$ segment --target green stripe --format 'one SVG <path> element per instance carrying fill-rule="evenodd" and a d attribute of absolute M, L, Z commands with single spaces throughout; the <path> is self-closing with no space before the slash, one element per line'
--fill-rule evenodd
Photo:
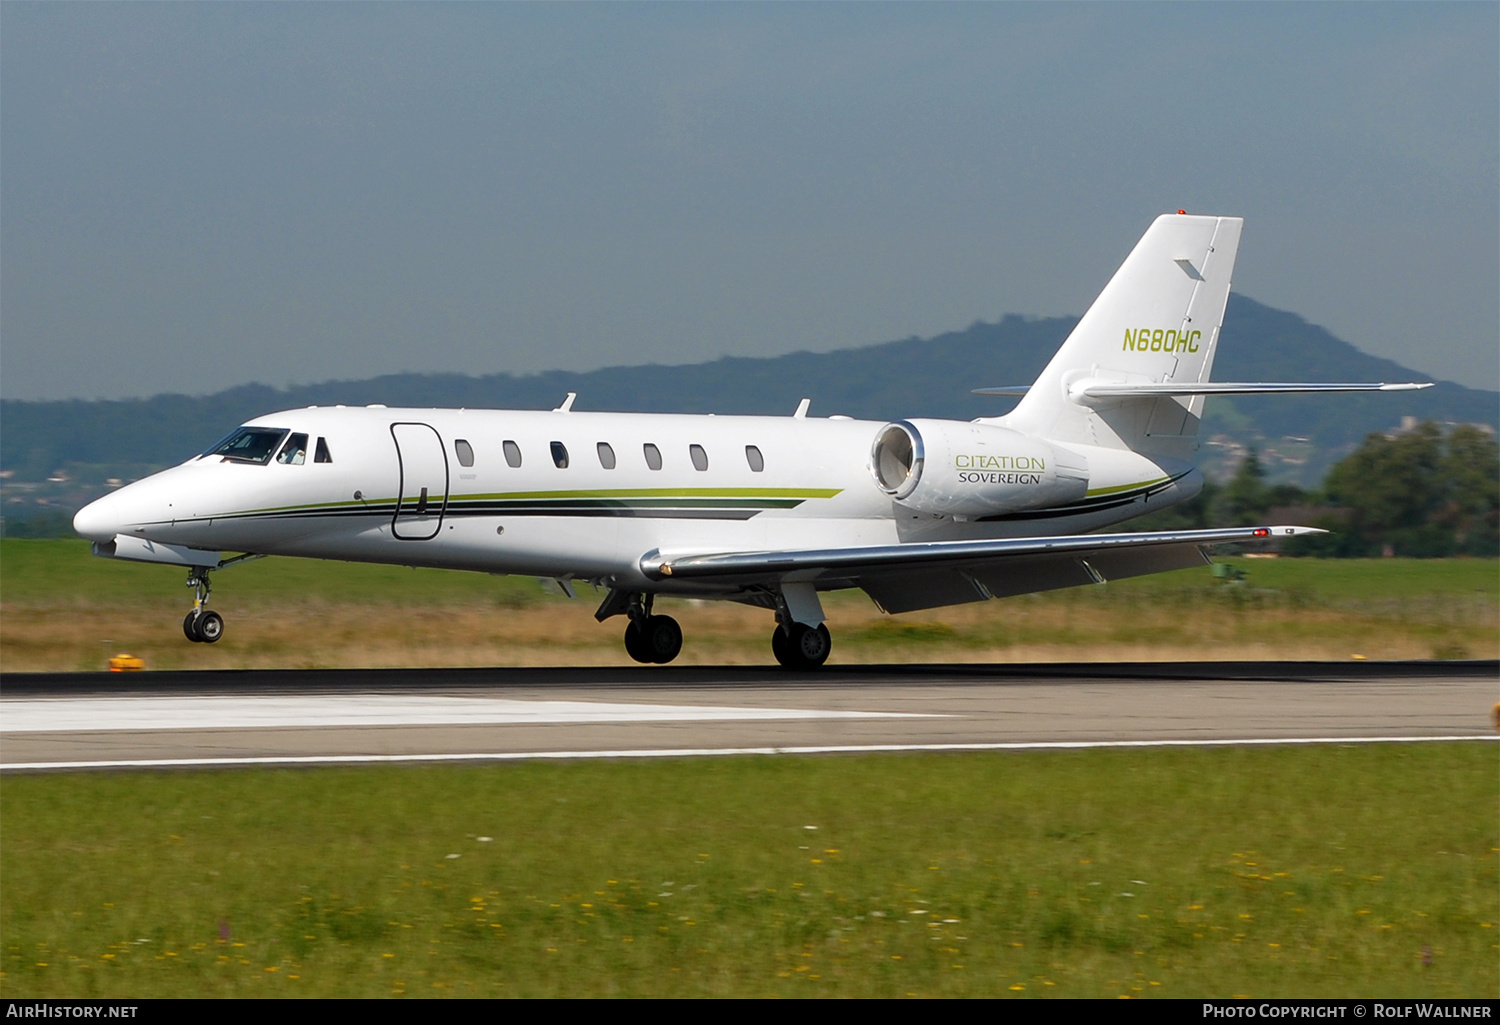
<path fill-rule="evenodd" d="M 579 500 L 636 500 L 643 505 L 670 504 L 670 500 L 679 499 L 698 500 L 690 503 L 696 507 L 714 501 L 746 508 L 757 500 L 781 505 L 789 500 L 828 499 L 839 495 L 842 489 L 734 488 L 647 488 L 643 489 L 618 489 L 539 491 L 478 494 L 449 494 L 448 504 L 475 501 Z M 255 509 L 217 515 L 232 516 L 364 507 L 398 502 L 395 497 L 377 499 L 351 500 Z"/>
<path fill-rule="evenodd" d="M 632 508 L 788 508 L 802 504 L 802 499 L 689 499 L 568 499 L 546 500 L 542 507 L 568 508 L 572 507 L 605 508 L 617 507 Z M 472 502 L 460 499 L 450 499 L 447 505 L 449 509 L 494 503 L 498 511 L 509 506 L 522 506 L 533 500 L 522 500 L 498 502 L 494 499 Z"/>
<path fill-rule="evenodd" d="M 450 500 L 544 500 L 560 499 L 697 498 L 722 499 L 794 499 L 831 498 L 841 493 L 841 489 L 741 488 L 667 488 L 572 490 L 470 494 L 450 496 Z"/>
<path fill-rule="evenodd" d="M 359 501 L 346 500 L 342 501 L 262 508 L 230 513 L 218 513 L 213 516 L 232 516 L 282 512 L 305 511 L 338 508 L 358 508 L 385 503 L 394 503 L 398 500 L 394 497 L 377 499 L 366 499 Z"/>
<path fill-rule="evenodd" d="M 1086 497 L 1093 497 L 1107 495 L 1136 489 L 1149 487 L 1169 480 L 1169 478 L 1165 476 L 1147 481 L 1104 488 L 1086 490 Z"/>

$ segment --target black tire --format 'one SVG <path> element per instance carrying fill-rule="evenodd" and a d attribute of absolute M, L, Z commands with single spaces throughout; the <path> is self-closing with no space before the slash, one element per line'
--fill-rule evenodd
<path fill-rule="evenodd" d="M 789 632 L 779 624 L 774 630 L 771 641 L 772 652 L 776 660 L 782 667 L 790 669 L 797 668 L 790 644 Z"/>
<path fill-rule="evenodd" d="M 222 638 L 224 630 L 224 621 L 218 613 L 205 610 L 198 617 L 196 628 L 198 639 L 206 643 L 215 643 Z"/>
<path fill-rule="evenodd" d="M 184 634 L 189 641 L 197 643 L 202 642 L 203 638 L 198 635 L 197 628 L 198 613 L 195 611 L 190 611 L 186 616 L 183 622 L 183 628 Z"/>
<path fill-rule="evenodd" d="M 682 630 L 676 620 L 668 615 L 647 617 L 643 634 L 645 641 L 644 650 L 649 654 L 651 663 L 665 664 L 674 660 L 681 651 L 683 640 Z"/>
<path fill-rule="evenodd" d="M 627 625 L 624 635 L 624 644 L 627 654 L 635 661 L 641 663 L 650 663 L 652 660 L 647 650 L 644 633 L 636 622 L 632 622 Z"/>
<path fill-rule="evenodd" d="M 798 623 L 792 625 L 789 631 L 779 626 L 772 637 L 772 652 L 783 667 L 796 670 L 816 669 L 825 663 L 831 651 L 831 636 L 825 625 L 813 627 Z"/>

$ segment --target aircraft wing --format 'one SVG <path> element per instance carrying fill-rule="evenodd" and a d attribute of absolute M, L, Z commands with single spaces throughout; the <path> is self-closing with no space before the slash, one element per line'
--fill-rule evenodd
<path fill-rule="evenodd" d="M 810 582 L 821 588 L 856 586 L 866 591 L 883 610 L 894 613 L 1053 589 L 1209 564 L 1204 548 L 1223 543 L 1250 543 L 1323 532 L 1315 527 L 1283 526 L 927 542 L 845 548 L 665 556 L 654 550 L 641 558 L 641 570 L 650 578 L 751 585 L 757 582 Z"/>

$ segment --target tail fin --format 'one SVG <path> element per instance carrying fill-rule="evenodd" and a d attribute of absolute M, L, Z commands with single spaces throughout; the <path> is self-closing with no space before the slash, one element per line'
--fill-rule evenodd
<path fill-rule="evenodd" d="M 1205 400 L 1202 395 L 1085 397 L 1080 390 L 1082 383 L 1163 384 L 1208 381 L 1223 318 L 1243 221 L 1240 217 L 1163 215 L 1154 222 L 1015 409 L 1003 419 L 1007 426 L 1054 440 L 1128 449 L 1184 459 L 1191 451 Z"/>

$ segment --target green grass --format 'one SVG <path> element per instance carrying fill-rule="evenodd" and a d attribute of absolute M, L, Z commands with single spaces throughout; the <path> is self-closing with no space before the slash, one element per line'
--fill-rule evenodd
<path fill-rule="evenodd" d="M 1493 602 L 1500 590 L 1500 561 L 1493 559 L 1248 559 L 1240 555 L 1215 559 L 1245 572 L 1244 587 L 1251 590 L 1271 590 L 1308 600 L 1325 601 L 1366 601 L 1374 599 L 1446 598 L 1483 595 Z M 1128 585 L 1139 593 L 1159 593 L 1181 587 L 1184 579 L 1202 579 L 1209 571 L 1187 570 L 1119 582 L 1119 586 Z"/>
<path fill-rule="evenodd" d="M 250 600 L 284 597 L 359 604 L 510 602 L 526 604 L 561 597 L 553 587 L 539 587 L 534 578 L 289 558 L 274 558 L 242 564 L 215 576 L 215 585 Z M 1221 560 L 1247 573 L 1240 590 L 1263 601 L 1319 603 L 1388 600 L 1478 598 L 1493 603 L 1500 590 L 1500 563 L 1493 559 L 1413 560 L 1250 559 L 1230 557 Z M 85 602 L 133 605 L 145 600 L 182 600 L 184 569 L 91 557 L 87 541 L 0 539 L 0 595 L 6 602 L 27 605 Z M 1205 567 L 1119 581 L 1101 587 L 1076 588 L 1045 594 L 1046 601 L 1158 601 L 1205 589 L 1223 589 Z"/>
<path fill-rule="evenodd" d="M 801 996 L 1495 996 L 1500 993 L 1497 747 L 1484 743 L 1436 744 L 508 764 L 496 766 L 8 776 L 0 793 L 0 932 L 5 996 L 764 995 Z"/>
<path fill-rule="evenodd" d="M 495 576 L 491 574 L 291 558 L 268 558 L 239 565 L 214 574 L 214 587 L 248 602 L 287 599 L 359 605 L 496 603 L 510 608 L 563 597 L 554 587 L 541 587 L 535 578 Z M 191 592 L 184 587 L 186 569 L 92 557 L 87 541 L 0 539 L 0 599 L 19 605 L 128 605 L 166 601 L 191 606 Z"/>

